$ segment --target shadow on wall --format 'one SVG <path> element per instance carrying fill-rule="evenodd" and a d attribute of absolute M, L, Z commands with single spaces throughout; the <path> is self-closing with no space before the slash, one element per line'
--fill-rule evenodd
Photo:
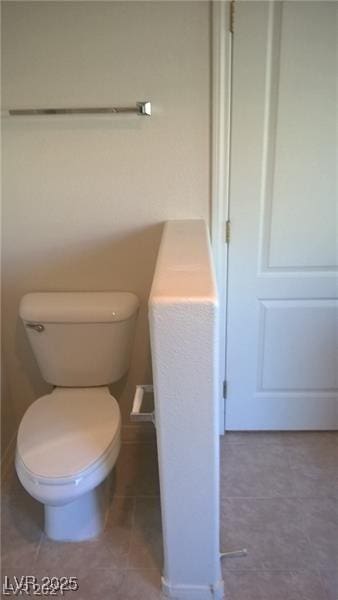
<path fill-rule="evenodd" d="M 43 248 L 37 246 L 32 253 L 21 256 L 18 252 L 8 266 L 5 254 L 4 259 L 4 284 L 15 280 L 22 291 L 24 283 L 26 288 L 23 293 L 30 291 L 46 291 L 125 290 L 134 291 L 141 299 L 145 299 L 149 292 L 163 225 L 159 224 L 122 233 L 113 239 L 96 234 L 92 238 L 89 223 L 87 228 L 81 232 L 82 239 L 73 242 L 68 238 L 65 244 L 62 239 L 55 239 Z"/>
<path fill-rule="evenodd" d="M 9 392 L 6 399 L 14 398 L 16 423 L 18 425 L 28 405 L 38 397 L 51 391 L 52 387 L 43 381 L 28 341 L 24 327 L 18 315 L 19 303 L 23 294 L 35 291 L 130 291 L 137 294 L 141 302 L 130 369 L 127 375 L 111 387 L 113 393 L 120 402 L 123 422 L 127 422 L 136 383 L 151 382 L 151 369 L 149 336 L 147 312 L 147 303 L 159 246 L 163 224 L 157 224 L 149 227 L 144 227 L 113 240 L 98 240 L 61 248 L 57 252 L 41 254 L 38 258 L 31 256 L 24 256 L 15 264 L 8 260 L 3 272 L 3 319 L 7 329 L 7 338 L 12 348 L 6 349 L 9 356 Z M 13 324 L 12 333 L 9 329 L 9 323 Z M 10 338 L 11 332 L 13 337 L 11 345 Z"/>
<path fill-rule="evenodd" d="M 11 396 L 8 373 L 8 362 L 3 341 L 3 338 L 1 341 L 1 368 L 0 372 L 1 382 L 1 460 L 4 460 L 5 456 L 5 452 L 11 441 L 11 433 L 15 428 L 16 421 L 14 408 L 11 400 Z"/>

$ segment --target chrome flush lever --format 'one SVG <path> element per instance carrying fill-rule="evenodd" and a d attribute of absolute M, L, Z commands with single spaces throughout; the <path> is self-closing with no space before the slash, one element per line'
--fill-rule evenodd
<path fill-rule="evenodd" d="M 44 325 L 43 325 L 39 323 L 26 323 L 26 327 L 28 327 L 35 330 L 35 331 L 39 332 L 39 333 L 44 331 Z"/>

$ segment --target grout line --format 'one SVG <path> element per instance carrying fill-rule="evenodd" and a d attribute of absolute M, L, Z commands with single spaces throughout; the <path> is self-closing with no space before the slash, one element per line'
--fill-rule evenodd
<path fill-rule="evenodd" d="M 310 566 L 306 568 L 285 568 L 281 569 L 277 568 L 257 567 L 239 568 L 238 567 L 232 568 L 225 567 L 225 570 L 235 572 L 245 572 L 249 571 L 254 572 L 266 572 L 285 573 L 292 572 L 305 573 L 303 574 L 309 573 L 313 573 L 314 569 Z M 316 575 L 318 573 L 315 568 Z"/>
<path fill-rule="evenodd" d="M 314 494 L 308 495 L 296 495 L 292 496 L 288 495 L 272 496 L 226 496 L 222 495 L 221 502 L 224 500 L 317 500 L 321 501 L 325 499 L 325 498 L 329 498 L 336 499 L 337 495 L 329 493 L 320 496 L 312 495 Z"/>
<path fill-rule="evenodd" d="M 330 594 L 327 589 L 326 586 L 326 580 L 325 582 L 323 571 L 325 571 L 325 569 L 316 568 L 316 571 L 319 576 L 321 582 L 325 593 L 326 597 L 327 600 L 330 600 Z M 327 569 L 327 571 L 331 572 L 335 572 L 335 570 L 333 569 Z"/>
<path fill-rule="evenodd" d="M 220 501 L 225 500 L 279 500 L 294 500 L 309 499 L 309 497 L 297 496 L 283 495 L 279 495 L 281 496 L 222 496 Z M 311 499 L 322 499 L 322 497 L 317 497 L 311 496 L 310 500 Z"/>
<path fill-rule="evenodd" d="M 319 568 L 315 568 L 315 571 L 318 576 L 323 588 L 326 598 L 326 600 L 330 600 L 329 593 L 326 588 L 326 585 L 322 574 L 320 569 Z"/>
<path fill-rule="evenodd" d="M 224 500 L 301 500 L 299 501 L 306 500 L 317 500 L 322 501 L 327 498 L 331 498 L 334 500 L 338 499 L 336 493 L 329 493 L 329 492 L 320 496 L 314 495 L 313 494 L 309 495 L 296 495 L 292 496 L 288 495 L 272 496 L 226 496 L 222 495 L 221 502 Z"/>
<path fill-rule="evenodd" d="M 303 508 L 300 504 L 301 499 L 298 499 L 300 518 L 301 529 L 306 540 L 307 540 L 309 547 L 312 559 L 311 562 L 312 566 L 312 570 L 314 570 L 318 575 L 318 569 L 316 557 L 314 551 L 313 552 L 314 545 L 312 542 L 311 537 L 308 531 L 305 523 L 304 516 Z"/>
<path fill-rule="evenodd" d="M 45 535 L 44 531 L 41 531 L 39 543 L 38 542 L 34 557 L 33 564 L 34 568 L 37 565 L 41 547 L 42 547 L 42 544 L 45 537 Z"/>
<path fill-rule="evenodd" d="M 130 558 L 131 549 L 132 545 L 133 533 L 135 525 L 136 515 L 136 497 L 133 497 L 133 507 L 131 517 L 131 521 L 130 530 L 128 538 L 128 549 L 126 555 L 126 565 L 124 569 L 125 570 L 129 570 Z"/>
<path fill-rule="evenodd" d="M 90 568 L 91 573 L 101 573 L 102 571 L 111 572 L 117 572 L 117 573 L 122 571 L 126 573 L 130 571 L 139 571 L 144 572 L 142 571 L 162 573 L 160 569 L 155 567 L 137 567 L 127 568 L 114 566 L 112 567 L 105 566 L 105 567 L 96 566 Z M 139 600 L 143 600 L 145 599 L 141 599 Z"/>
<path fill-rule="evenodd" d="M 156 439 L 152 440 L 146 440 L 142 441 L 132 440 L 122 440 L 121 443 L 122 446 L 125 445 L 129 446 L 127 445 L 148 446 L 154 446 L 156 449 Z"/>
<path fill-rule="evenodd" d="M 251 438 L 254 442 L 254 447 L 264 447 L 274 445 L 288 449 L 297 447 L 302 446 L 306 447 L 317 446 L 321 444 L 330 445 L 336 445 L 338 438 L 338 432 L 334 432 L 337 434 L 329 438 L 307 439 L 290 440 L 279 438 L 269 440 L 265 440 L 253 437 Z M 233 440 L 221 438 L 221 445 L 223 449 L 229 446 L 245 446 L 250 448 L 250 442 L 247 441 L 251 439 L 248 436 L 246 439 L 237 440 Z"/>
<path fill-rule="evenodd" d="M 114 493 L 113 498 L 135 498 L 135 499 L 139 498 L 146 499 L 156 498 L 160 498 L 160 494 L 151 494 L 146 495 L 138 494 L 115 494 Z"/>
<path fill-rule="evenodd" d="M 1 484 L 3 485 L 8 477 L 11 469 L 14 464 L 17 433 L 17 432 L 16 430 L 3 454 L 1 461 Z"/>

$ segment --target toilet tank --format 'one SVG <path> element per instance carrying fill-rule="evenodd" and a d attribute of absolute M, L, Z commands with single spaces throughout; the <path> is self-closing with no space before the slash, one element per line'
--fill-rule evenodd
<path fill-rule="evenodd" d="M 134 294 L 127 292 L 41 292 L 26 294 L 21 300 L 19 312 L 43 378 L 48 382 L 56 386 L 75 387 L 85 387 L 107 385 L 120 379 L 127 370 L 129 365 L 139 302 Z"/>

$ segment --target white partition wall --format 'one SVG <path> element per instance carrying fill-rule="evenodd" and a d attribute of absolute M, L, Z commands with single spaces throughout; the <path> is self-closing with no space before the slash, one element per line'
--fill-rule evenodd
<path fill-rule="evenodd" d="M 221 574 L 219 548 L 219 430 L 218 319 L 218 301 L 208 233 L 205 223 L 201 220 L 167 221 L 164 230 L 149 302 L 149 313 L 154 383 L 155 412 L 159 461 L 164 549 L 163 589 L 170 598 L 200 600 L 223 597 L 223 583 Z"/>

